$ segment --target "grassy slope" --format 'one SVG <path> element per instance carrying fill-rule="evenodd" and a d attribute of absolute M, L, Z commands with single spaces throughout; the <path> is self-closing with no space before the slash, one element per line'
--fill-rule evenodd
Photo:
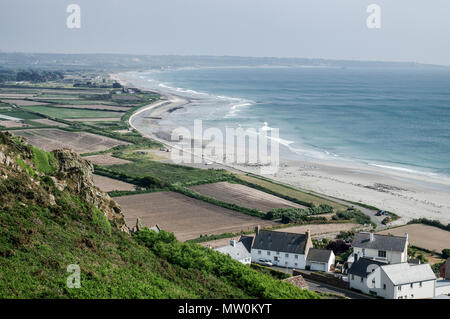
<path fill-rule="evenodd" d="M 58 191 L 44 171 L 51 173 L 54 165 L 52 157 L 30 149 L 27 153 L 19 142 L 11 143 L 16 148 L 13 155 L 30 168 L 20 171 L 0 165 L 0 175 L 9 175 L 0 185 L 0 298 L 216 298 L 314 298 L 318 296 L 260 273 L 221 254 L 192 243 L 180 243 L 170 234 L 163 232 L 159 234 L 145 230 L 131 237 L 113 227 L 98 209 L 84 202 L 74 193 Z M 66 270 L 69 264 L 78 264 L 81 269 L 81 289 L 70 289 L 65 286 L 68 274 Z M 56 205 L 50 205 L 49 194 L 55 195 Z M 35 183 L 29 178 L 31 174 L 39 184 Z M 0 145 L 5 136 L 0 132 Z M 31 158 L 20 155 L 29 153 Z"/>

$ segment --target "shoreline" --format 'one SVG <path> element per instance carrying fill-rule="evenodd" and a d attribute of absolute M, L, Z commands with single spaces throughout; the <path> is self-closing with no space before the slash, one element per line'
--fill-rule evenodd
<path fill-rule="evenodd" d="M 332 162 L 325 160 L 304 157 L 298 155 L 287 158 L 280 158 L 280 168 L 277 174 L 267 176 L 259 174 L 259 168 L 246 165 L 233 165 L 208 159 L 214 165 L 196 164 L 191 165 L 203 168 L 212 168 L 218 167 L 261 176 L 320 196 L 337 198 L 345 201 L 358 202 L 394 212 L 402 218 L 392 224 L 395 225 L 403 224 L 414 218 L 420 218 L 437 219 L 444 223 L 450 223 L 450 197 L 447 189 L 450 189 L 450 182 L 441 181 L 426 175 L 416 175 L 369 165 L 365 166 L 345 161 Z M 170 110 L 179 107 L 185 107 L 192 103 L 191 99 L 160 90 L 150 89 L 142 85 L 138 85 L 123 77 L 124 73 L 112 74 L 113 78 L 127 85 L 138 87 L 144 90 L 155 91 L 163 97 L 161 100 L 138 110 L 129 119 L 130 126 L 149 138 L 156 140 L 169 148 L 175 147 L 160 135 L 150 132 L 152 128 L 162 132 L 160 122 L 170 115 Z M 171 136 L 166 131 L 166 137 Z"/>

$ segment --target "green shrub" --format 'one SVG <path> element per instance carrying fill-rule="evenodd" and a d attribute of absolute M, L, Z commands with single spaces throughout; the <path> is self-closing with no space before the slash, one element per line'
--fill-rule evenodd
<path fill-rule="evenodd" d="M 448 259 L 446 258 L 450 258 L 450 249 L 444 249 L 443 248 L 442 253 L 443 258 Z"/>
<path fill-rule="evenodd" d="M 102 211 L 101 211 L 97 208 L 94 207 L 92 211 L 92 219 L 93 225 L 97 227 L 102 230 L 105 234 L 111 235 L 111 225 L 109 221 Z"/>
<path fill-rule="evenodd" d="M 32 147 L 33 159 L 34 162 L 38 171 L 45 174 L 51 174 L 56 171 L 57 165 L 57 161 L 53 154 L 42 150 L 35 147 Z"/>

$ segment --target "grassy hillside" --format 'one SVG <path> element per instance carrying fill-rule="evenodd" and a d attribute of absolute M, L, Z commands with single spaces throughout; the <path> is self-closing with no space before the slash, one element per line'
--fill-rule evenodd
<path fill-rule="evenodd" d="M 24 145 L 21 141 L 0 133 L 0 298 L 301 298 L 318 298 L 315 294 L 256 271 L 221 254 L 192 243 L 179 243 L 172 234 L 164 232 L 156 233 L 147 229 L 130 235 L 120 230 L 121 218 L 115 218 L 88 201 L 97 190 L 87 189 L 90 183 L 79 181 L 90 177 L 89 166 L 83 171 L 65 157 L 65 162 L 61 162 L 62 155 L 46 153 Z M 68 288 L 66 283 L 68 275 L 67 266 L 71 264 L 78 264 L 81 270 L 81 288 Z M 108 197 L 102 198 L 109 205 L 105 209 L 115 208 L 114 204 Z"/>

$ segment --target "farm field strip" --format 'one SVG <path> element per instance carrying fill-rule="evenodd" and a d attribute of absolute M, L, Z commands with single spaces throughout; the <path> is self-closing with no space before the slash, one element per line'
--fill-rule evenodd
<path fill-rule="evenodd" d="M 222 234 L 228 232 L 237 232 L 253 230 L 255 226 L 269 227 L 279 225 L 274 222 L 250 216 L 191 198 L 178 193 L 164 191 L 154 193 L 126 196 L 114 198 L 121 207 L 123 211 L 127 225 L 131 227 L 136 224 L 136 219 L 139 217 L 144 225 L 151 226 L 158 224 L 161 229 L 171 232 L 174 232 L 177 238 L 182 241 L 197 238 L 202 235 Z"/>
<path fill-rule="evenodd" d="M 93 177 L 95 186 L 97 186 L 101 190 L 105 192 L 118 191 L 133 191 L 135 190 L 135 186 L 131 184 L 117 180 L 109 178 L 104 176 L 96 175 L 94 173 Z"/>
<path fill-rule="evenodd" d="M 410 245 L 411 245 L 440 253 L 444 249 L 450 249 L 450 232 L 448 231 L 431 226 L 420 224 L 411 224 L 409 225 L 403 226 L 385 230 L 377 233 L 386 235 L 391 234 L 397 236 L 403 236 L 408 232 L 408 238 Z"/>
<path fill-rule="evenodd" d="M 263 212 L 267 212 L 274 208 L 283 208 L 287 207 L 296 208 L 305 208 L 305 207 L 289 201 L 261 191 L 239 184 L 234 184 L 226 182 L 218 182 L 220 183 L 206 184 L 189 187 L 191 189 L 201 194 L 221 201 L 230 203 L 249 208 L 257 209 Z"/>
<path fill-rule="evenodd" d="M 118 112 L 95 110 L 81 109 L 77 109 L 69 108 L 71 109 L 53 107 L 49 106 L 29 106 L 24 108 L 26 110 L 39 113 L 49 117 L 65 119 L 67 118 L 71 118 L 75 119 L 80 118 L 111 118 L 119 116 L 125 112 Z"/>
<path fill-rule="evenodd" d="M 128 143 L 110 138 L 85 132 L 70 132 L 57 129 L 31 129 L 29 130 L 17 130 L 13 132 L 16 135 L 22 136 L 28 139 L 31 144 L 39 148 L 49 151 L 60 148 L 70 148 L 79 153 L 93 152 L 106 150 L 118 145 L 123 145 Z"/>
<path fill-rule="evenodd" d="M 243 180 L 263 187 L 284 196 L 288 196 L 304 202 L 312 203 L 318 206 L 321 204 L 326 204 L 332 206 L 336 211 L 341 210 L 346 210 L 347 207 L 338 203 L 301 191 L 291 188 L 258 178 L 246 175 L 239 175 L 239 178 Z"/>

